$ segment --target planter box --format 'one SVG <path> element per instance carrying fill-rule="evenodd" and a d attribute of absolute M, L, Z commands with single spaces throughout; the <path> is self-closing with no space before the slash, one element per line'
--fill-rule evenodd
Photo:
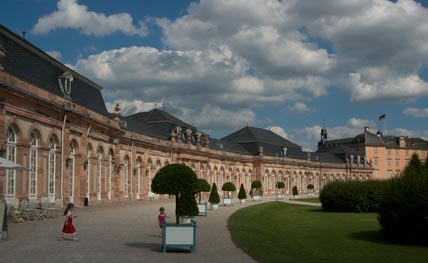
<path fill-rule="evenodd" d="M 241 204 L 245 204 L 246 200 L 247 199 L 239 199 Z"/>
<path fill-rule="evenodd" d="M 259 195 L 253 195 L 252 199 L 253 197 L 253 201 L 261 201 L 262 199 L 263 198 Z"/>
<path fill-rule="evenodd" d="M 199 212 L 199 214 L 197 215 L 203 216 L 207 216 L 207 211 L 208 209 L 207 202 L 201 204 L 197 204 Z"/>
<path fill-rule="evenodd" d="M 211 203 L 211 209 L 213 210 L 217 210 L 219 207 L 219 205 L 217 204 Z"/>
<path fill-rule="evenodd" d="M 284 200 L 285 199 L 285 195 L 283 194 L 277 194 L 276 199 L 279 200 Z"/>
<path fill-rule="evenodd" d="M 190 224 L 171 224 L 165 223 L 163 224 L 162 241 L 162 252 L 166 252 L 167 247 L 189 247 L 193 254 L 196 250 L 196 221 L 192 220 Z"/>
<path fill-rule="evenodd" d="M 195 218 L 194 216 L 180 216 L 180 223 L 183 224 L 190 224 L 192 220 L 196 219 Z"/>
<path fill-rule="evenodd" d="M 233 204 L 233 198 L 223 198 L 223 205 L 226 206 L 233 206 L 234 202 Z"/>

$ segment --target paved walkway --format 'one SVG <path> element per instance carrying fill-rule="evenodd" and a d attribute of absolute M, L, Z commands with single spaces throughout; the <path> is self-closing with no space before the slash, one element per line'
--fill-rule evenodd
<path fill-rule="evenodd" d="M 183 250 L 166 253 L 161 253 L 161 243 L 160 230 L 157 224 L 158 208 L 164 206 L 168 215 L 171 216 L 170 222 L 175 222 L 174 212 L 175 202 L 171 200 L 158 200 L 154 201 L 141 201 L 129 204 L 81 207 L 75 208 L 73 214 L 78 217 L 74 220 L 80 242 L 57 241 L 64 221 L 63 217 L 49 219 L 45 221 L 27 222 L 20 224 L 13 223 L 9 224 L 9 240 L 0 240 L 0 262 L 16 263 L 29 262 L 35 263 L 56 262 L 140 262 L 231 262 L 235 263 L 244 262 L 256 262 L 237 248 L 231 240 L 230 234 L 227 228 L 227 219 L 232 213 L 241 208 L 260 203 L 247 200 L 246 204 L 236 204 L 232 207 L 219 207 L 217 211 L 208 210 L 208 217 L 197 217 L 197 246 L 196 253 L 192 254 L 187 250 Z M 264 198 L 263 202 L 273 201 L 272 199 Z"/>

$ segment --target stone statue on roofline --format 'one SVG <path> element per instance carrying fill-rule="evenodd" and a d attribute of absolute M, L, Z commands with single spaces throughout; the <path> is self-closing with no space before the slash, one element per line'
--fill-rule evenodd
<path fill-rule="evenodd" d="M 114 120 L 119 121 L 120 121 L 121 113 L 121 109 L 119 105 L 119 103 L 117 103 L 114 109 L 113 116 L 114 116 Z"/>

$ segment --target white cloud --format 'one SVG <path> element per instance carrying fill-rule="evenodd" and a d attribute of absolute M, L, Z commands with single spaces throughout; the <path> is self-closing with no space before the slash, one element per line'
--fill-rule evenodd
<path fill-rule="evenodd" d="M 377 100 L 386 99 L 392 99 L 415 98 L 419 96 L 428 95 L 428 83 L 423 80 L 417 75 L 413 74 L 402 76 L 398 73 L 394 75 L 392 72 L 386 72 L 378 68 L 375 69 L 372 68 L 368 69 L 362 69 L 360 73 L 350 73 L 348 78 L 351 89 L 351 101 L 358 101 Z"/>
<path fill-rule="evenodd" d="M 291 140 L 290 138 L 291 138 L 290 136 L 282 127 L 278 126 L 269 126 L 267 127 L 266 128 L 266 129 L 271 131 L 286 139 Z"/>
<path fill-rule="evenodd" d="M 403 112 L 403 114 L 414 117 L 420 118 L 424 118 L 428 117 L 428 108 L 421 109 L 417 108 L 406 108 Z"/>
<path fill-rule="evenodd" d="M 62 56 L 61 52 L 57 51 L 47 51 L 46 53 L 55 59 L 59 61 L 61 60 Z"/>
<path fill-rule="evenodd" d="M 293 106 L 289 108 L 292 111 L 300 112 L 302 113 L 310 111 L 310 110 L 305 103 L 301 102 L 295 102 Z"/>
<path fill-rule="evenodd" d="M 126 100 L 119 99 L 112 102 L 106 102 L 106 107 L 109 112 L 114 112 L 114 111 L 116 104 L 120 104 L 119 105 L 121 109 L 121 115 L 123 116 L 127 116 L 136 113 L 140 112 L 149 111 L 155 108 L 155 107 L 162 108 L 162 102 L 144 102 L 140 100 L 135 99 L 135 100 L 128 101 Z"/>
<path fill-rule="evenodd" d="M 82 33 L 86 35 L 102 36 L 111 34 L 115 32 L 121 32 L 128 35 L 135 35 L 146 36 L 146 26 L 141 21 L 138 28 L 134 26 L 132 17 L 127 13 L 120 13 L 106 16 L 105 14 L 88 11 L 88 7 L 84 5 L 79 5 L 76 0 L 60 0 L 57 5 L 57 10 L 50 14 L 40 18 L 38 20 L 32 31 L 33 34 L 46 34 L 57 29 L 66 29 L 70 28 L 79 30 Z"/>

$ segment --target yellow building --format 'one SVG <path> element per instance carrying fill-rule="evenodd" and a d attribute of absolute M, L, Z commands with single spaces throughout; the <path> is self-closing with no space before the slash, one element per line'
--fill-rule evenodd
<path fill-rule="evenodd" d="M 322 138 L 318 146 L 318 152 L 328 152 L 340 146 L 345 146 L 354 149 L 370 163 L 373 168 L 373 179 L 386 179 L 400 175 L 410 160 L 412 155 L 416 153 L 421 161 L 426 162 L 428 147 L 428 142 L 420 138 L 413 138 L 405 136 L 385 136 L 379 131 L 375 134 L 370 132 L 366 126 L 364 132 L 354 137 L 334 140 L 327 140 L 326 138 Z M 353 161 L 358 162 L 355 158 Z"/>

